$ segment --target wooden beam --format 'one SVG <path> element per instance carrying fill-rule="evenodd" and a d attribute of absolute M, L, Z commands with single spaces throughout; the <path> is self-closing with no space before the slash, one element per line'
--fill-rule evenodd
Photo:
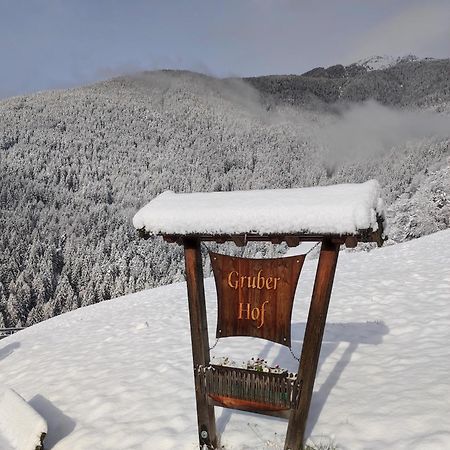
<path fill-rule="evenodd" d="M 210 358 L 207 321 L 202 264 L 200 248 L 200 240 L 193 238 L 185 238 L 183 241 L 185 258 L 187 289 L 188 295 L 192 350 L 193 362 L 194 367 L 210 365 Z M 214 411 L 214 406 L 208 404 L 207 394 L 201 392 L 200 387 L 196 384 L 195 388 L 197 411 L 199 444 L 200 448 L 214 449 L 218 448 L 218 442 Z"/>
<path fill-rule="evenodd" d="M 274 236 L 270 238 L 271 243 L 277 245 L 282 243 L 284 239 L 284 237 L 282 236 Z"/>
<path fill-rule="evenodd" d="M 357 246 L 358 242 L 357 238 L 353 236 L 350 236 L 346 238 L 345 242 L 345 246 L 348 248 L 354 248 Z"/>
<path fill-rule="evenodd" d="M 286 236 L 285 238 L 286 242 L 289 247 L 295 247 L 299 245 L 300 243 L 300 238 L 297 236 Z"/>
<path fill-rule="evenodd" d="M 177 243 L 177 242 L 179 238 L 175 235 L 163 235 L 163 238 L 165 242 L 170 243 Z"/>
<path fill-rule="evenodd" d="M 303 444 L 305 429 L 312 396 L 326 319 L 339 251 L 339 244 L 326 240 L 322 242 L 311 303 L 305 333 L 298 373 L 301 389 L 299 400 L 297 407 L 291 410 L 291 415 L 289 420 L 284 450 L 298 450 L 303 449 Z"/>
<path fill-rule="evenodd" d="M 246 237 L 241 235 L 237 235 L 235 236 L 231 236 L 231 238 L 235 245 L 239 247 L 243 247 L 246 246 Z"/>
<path fill-rule="evenodd" d="M 371 230 L 360 230 L 356 235 L 320 234 L 304 234 L 300 233 L 286 234 L 266 234 L 262 235 L 249 233 L 216 235 L 203 234 L 181 235 L 174 235 L 160 234 L 169 242 L 175 242 L 181 244 L 184 239 L 196 239 L 208 242 L 212 241 L 220 244 L 232 241 L 239 245 L 243 242 L 247 243 L 252 241 L 259 242 L 271 242 L 277 244 L 286 241 L 289 246 L 294 246 L 301 241 L 309 242 L 316 241 L 322 241 L 325 239 L 344 244 L 348 237 L 353 237 L 359 242 L 376 242 L 381 246 L 385 239 L 382 238 L 382 230 L 381 228 L 375 232 Z M 144 233 L 146 238 L 151 235 Z"/>

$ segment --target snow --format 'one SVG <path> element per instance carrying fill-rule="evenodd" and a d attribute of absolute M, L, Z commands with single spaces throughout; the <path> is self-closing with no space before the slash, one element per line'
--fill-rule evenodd
<path fill-rule="evenodd" d="M 434 58 L 419 58 L 414 55 L 407 55 L 399 57 L 395 57 L 387 55 L 381 56 L 372 56 L 365 59 L 360 60 L 355 64 L 365 67 L 369 71 L 386 69 L 392 67 L 401 62 L 412 62 L 426 60 L 431 60 Z"/>
<path fill-rule="evenodd" d="M 386 69 L 395 65 L 402 59 L 399 57 L 395 57 L 387 55 L 381 56 L 374 56 L 364 59 L 360 60 L 355 64 L 365 67 L 368 71 L 377 70 L 381 70 Z"/>
<path fill-rule="evenodd" d="M 0 445 L 2 450 L 35 450 L 37 446 L 41 444 L 41 435 L 47 432 L 47 425 L 44 419 L 19 395 L 14 390 L 6 388 L 0 394 Z"/>
<path fill-rule="evenodd" d="M 403 62 L 408 62 L 429 61 L 435 58 L 429 57 L 420 58 L 414 55 L 408 54 L 410 55 L 400 56 L 396 57 L 388 55 L 379 55 L 359 60 L 355 64 L 365 67 L 368 71 L 381 70 L 387 69 L 396 65 Z"/>
<path fill-rule="evenodd" d="M 355 234 L 360 230 L 367 229 L 377 230 L 377 215 L 384 216 L 383 203 L 380 197 L 380 188 L 376 179 L 363 183 L 304 188 L 223 192 L 180 194 L 167 191 L 158 196 L 137 212 L 133 219 L 135 229 L 144 229 L 151 234 L 174 234 L 178 235 L 199 234 L 241 234 L 245 233 L 268 234 L 288 233 Z"/>
<path fill-rule="evenodd" d="M 450 346 L 450 310 L 448 302 L 450 290 L 450 253 L 448 249 L 450 229 L 420 239 L 367 252 L 340 253 L 307 429 L 308 441 L 319 443 L 335 442 L 339 450 L 433 450 L 450 448 Z M 0 341 L 0 382 L 16 390 L 46 419 L 49 428 L 45 449 L 64 450 L 138 450 L 197 449 L 197 435 L 186 289 L 184 282 L 130 295 L 77 310 L 41 323 Z M 285 420 L 225 409 L 216 408 L 217 424 L 226 450 L 282 449 L 287 425 Z M 293 371 L 298 364 L 284 346 L 254 338 L 231 337 L 221 339 L 212 352 L 217 358 L 228 356 L 239 362 L 258 357 Z M 299 355 L 317 260 L 307 260 L 300 277 L 293 314 L 292 340 L 294 354 Z M 213 279 L 205 281 L 208 310 L 210 345 L 214 344 L 216 301 Z"/>

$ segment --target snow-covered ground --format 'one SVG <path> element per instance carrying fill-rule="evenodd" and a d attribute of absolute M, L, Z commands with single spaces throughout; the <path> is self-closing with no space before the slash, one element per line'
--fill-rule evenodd
<path fill-rule="evenodd" d="M 437 450 L 450 448 L 450 250 L 450 229 L 411 242 L 374 250 L 369 253 L 341 253 L 339 262 L 307 429 L 308 438 L 315 442 L 334 442 L 339 449 L 403 450 Z M 57 450 L 194 449 L 197 445 L 197 435 L 186 293 L 184 282 L 127 296 L 78 310 L 47 321 L 0 341 L 0 382 L 15 389 L 48 421 L 47 448 Z M 216 418 L 225 449 L 264 449 L 282 448 L 287 424 L 285 420 L 216 408 Z M 220 340 L 212 353 L 217 356 L 229 356 L 241 361 L 257 356 L 295 371 L 297 363 L 286 348 L 274 343 L 248 338 L 225 338 Z M 299 354 L 306 318 L 307 305 L 311 291 L 316 261 L 306 261 L 300 278 L 293 317 L 293 351 Z M 206 284 L 211 346 L 214 342 L 215 316 L 215 291 L 212 279 L 207 279 Z"/>

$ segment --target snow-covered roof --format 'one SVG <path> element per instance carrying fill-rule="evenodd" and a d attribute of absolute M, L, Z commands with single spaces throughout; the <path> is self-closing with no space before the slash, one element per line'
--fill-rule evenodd
<path fill-rule="evenodd" d="M 133 219 L 133 224 L 135 228 L 151 235 L 234 235 L 245 234 L 268 235 L 294 234 L 345 235 L 356 235 L 362 230 L 379 230 L 379 220 L 384 217 L 383 202 L 380 196 L 380 188 L 376 179 L 359 184 L 345 184 L 316 187 L 289 189 L 261 190 L 179 194 L 169 191 L 160 194 L 137 212 Z"/>

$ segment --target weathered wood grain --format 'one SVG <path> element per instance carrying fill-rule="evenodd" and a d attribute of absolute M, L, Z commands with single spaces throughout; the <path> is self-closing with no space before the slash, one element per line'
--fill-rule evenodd
<path fill-rule="evenodd" d="M 189 238 L 183 239 L 186 271 L 187 290 L 188 294 L 190 325 L 194 374 L 197 367 L 208 365 L 210 361 L 209 344 L 207 322 L 202 264 L 200 248 L 200 243 L 197 239 Z M 214 449 L 218 448 L 218 442 L 214 411 L 214 407 L 208 403 L 207 395 L 199 388 L 198 379 L 196 375 L 196 398 L 199 440 L 200 447 L 205 446 L 209 449 Z"/>
<path fill-rule="evenodd" d="M 284 450 L 298 450 L 303 448 L 304 433 L 312 396 L 314 384 L 321 347 L 331 293 L 338 256 L 339 250 L 338 244 L 325 240 L 322 244 L 318 264 L 311 302 L 305 333 L 299 367 L 298 376 L 301 387 L 298 406 L 291 411 Z"/>

